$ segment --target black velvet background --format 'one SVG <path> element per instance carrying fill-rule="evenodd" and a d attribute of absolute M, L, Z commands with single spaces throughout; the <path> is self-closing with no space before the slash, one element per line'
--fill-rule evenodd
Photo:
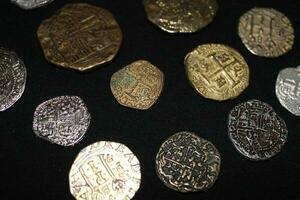
<path fill-rule="evenodd" d="M 87 145 L 100 140 L 110 140 L 126 144 L 138 157 L 142 166 L 142 184 L 134 199 L 139 200 L 159 200 L 170 199 L 174 200 L 227 199 L 247 200 L 260 199 L 300 199 L 300 146 L 299 117 L 293 116 L 280 105 L 275 96 L 274 85 L 279 70 L 286 67 L 295 67 L 300 64 L 300 46 L 299 42 L 300 32 L 300 0 L 219 0 L 220 9 L 212 24 L 195 34 L 167 34 L 148 22 L 141 2 L 136 0 L 57 0 L 48 6 L 29 11 L 22 10 L 7 0 L 0 0 L 0 45 L 15 50 L 25 63 L 28 71 L 27 87 L 22 98 L 10 109 L 0 114 L 0 200 L 21 199 L 60 200 L 73 199 L 69 192 L 68 173 L 71 165 L 78 152 Z M 47 62 L 44 58 L 36 35 L 36 31 L 41 21 L 50 16 L 65 3 L 85 2 L 104 7 L 112 12 L 122 28 L 124 40 L 118 55 L 113 62 L 88 73 L 80 73 L 61 69 Z M 181 130 L 192 131 L 214 143 L 221 153 L 222 159 L 221 173 L 214 187 L 205 192 L 189 194 L 181 194 L 166 188 L 157 177 L 154 168 L 154 160 L 159 147 L 166 138 Z M 183 60 L 186 54 L 197 45 L 210 42 L 227 44 L 239 50 L 249 64 L 251 74 L 250 85 L 237 99 L 220 103 L 202 98 L 190 86 L 185 75 Z M 254 98 L 268 102 L 286 122 L 289 129 L 289 139 L 282 152 L 270 160 L 263 162 L 251 162 L 239 154 L 228 139 L 226 122 L 229 110 L 236 104 Z M 45 100 L 60 95 L 79 95 L 84 99 L 92 116 L 91 125 L 84 139 L 73 147 L 66 148 L 51 144 L 35 137 L 32 131 L 32 117 L 36 106 Z M 279 58 L 267 59 L 252 55 L 242 44 L 237 34 L 237 25 L 239 17 L 246 11 L 255 6 L 273 7 L 285 13 L 293 23 L 296 35 L 294 50 Z M 138 59 L 147 59 L 164 71 L 166 81 L 164 90 L 157 104 L 147 111 L 138 111 L 120 106 L 111 94 L 109 84 L 111 75 L 119 69 Z"/>

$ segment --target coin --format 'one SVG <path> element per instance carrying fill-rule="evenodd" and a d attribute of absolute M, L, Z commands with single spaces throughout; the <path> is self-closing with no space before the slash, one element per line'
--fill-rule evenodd
<path fill-rule="evenodd" d="M 282 106 L 288 110 L 290 112 L 295 115 L 300 116 L 300 66 L 296 67 L 298 68 L 286 68 L 280 71 L 277 78 L 275 92 L 276 90 L 276 95 L 278 99 Z"/>
<path fill-rule="evenodd" d="M 266 57 L 279 57 L 287 52 L 292 49 L 294 41 L 294 30 L 290 21 L 284 14 L 278 11 L 271 8 L 253 8 L 242 15 L 239 21 L 238 29 L 238 33 L 242 41 L 248 50 L 252 53 L 259 56 Z"/>
<path fill-rule="evenodd" d="M 124 106 L 136 109 L 144 110 L 149 108 L 156 102 L 160 95 L 162 91 L 164 83 L 164 74 L 156 67 L 149 62 L 144 60 L 138 60 L 123 68 L 112 75 L 110 85 L 112 93 L 118 102 L 119 103 Z"/>
<path fill-rule="evenodd" d="M 184 63 L 185 63 L 187 76 L 190 82 L 195 89 L 199 93 L 204 97 L 210 99 L 221 101 L 235 98 L 239 95 L 248 87 L 249 83 L 249 69 L 247 64 L 243 57 L 235 50 L 230 47 L 224 45 L 218 44 L 205 44 L 199 46 L 195 49 L 186 55 Z"/>
<path fill-rule="evenodd" d="M 78 200 L 128 200 L 132 198 L 139 189 L 141 181 L 141 174 L 139 161 L 129 148 L 122 144 L 108 141 L 100 141 L 89 146 L 80 151 L 75 160 L 71 168 L 69 175 L 69 185 L 71 194 Z"/>
<path fill-rule="evenodd" d="M 221 158 L 219 153 L 215 146 L 210 142 L 197 136 L 193 133 L 189 132 L 179 132 L 169 138 L 162 144 L 156 157 L 156 170 L 159 178 L 166 186 L 180 192 L 190 192 L 203 191 L 212 187 L 216 180 L 217 180 L 220 169 L 221 162 Z"/>
<path fill-rule="evenodd" d="M 55 0 L 11 0 L 11 2 L 15 4 L 24 9 L 32 9 L 40 7 L 50 3 Z"/>
<path fill-rule="evenodd" d="M 233 108 L 229 115 L 228 126 L 228 131 L 230 140 L 232 141 L 235 147 L 241 154 L 250 159 L 256 161 L 269 159 L 279 153 L 287 140 L 288 132 L 285 122 L 275 112 L 272 107 L 265 103 L 258 100 L 251 100 L 240 104 Z"/>
<path fill-rule="evenodd" d="M 74 145 L 82 139 L 88 128 L 90 123 L 90 115 L 83 101 L 80 97 L 76 96 L 59 96 L 46 101 L 39 105 L 36 109 L 34 113 L 33 126 L 33 130 L 36 135 L 37 136 L 50 142 L 56 144 L 63 146 L 69 146 Z"/>
<path fill-rule="evenodd" d="M 85 71 L 95 67 L 95 66 L 104 64 L 112 60 L 116 55 L 120 47 L 122 40 L 122 34 L 119 26 L 110 12 L 102 8 L 82 3 L 75 4 L 67 4 L 54 15 L 42 22 L 38 29 L 37 33 L 46 58 L 46 59 L 52 63 L 62 67 L 81 71 Z"/>
<path fill-rule="evenodd" d="M 26 70 L 24 63 L 20 60 L 15 52 L 1 48 L 0 49 L 0 111 L 3 111 L 8 109 L 20 99 L 24 91 L 26 83 L 26 79 L 27 75 Z"/>
<path fill-rule="evenodd" d="M 163 30 L 172 33 L 190 33 L 195 32 L 201 29 L 206 26 L 213 21 L 214 16 L 215 16 L 218 9 L 218 4 L 216 0 L 142 0 L 149 20 Z"/>

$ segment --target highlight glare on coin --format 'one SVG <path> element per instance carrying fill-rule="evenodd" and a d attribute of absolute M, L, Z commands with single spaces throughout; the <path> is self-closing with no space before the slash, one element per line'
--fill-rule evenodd
<path fill-rule="evenodd" d="M 167 187 L 180 192 L 194 192 L 206 190 L 213 186 L 218 177 L 221 163 L 221 157 L 215 146 L 210 142 L 197 136 L 193 133 L 189 132 L 179 132 L 169 138 L 162 144 L 156 157 L 156 170 L 159 178 Z"/>
<path fill-rule="evenodd" d="M 186 55 L 184 62 L 186 69 L 187 76 L 191 84 L 197 92 L 206 98 L 215 100 L 222 101 L 235 98 L 241 94 L 249 85 L 249 69 L 247 64 L 243 57 L 235 50 L 232 48 L 224 45 L 218 44 L 205 44 L 199 46 L 195 49 Z"/>
<path fill-rule="evenodd" d="M 215 16 L 218 9 L 218 4 L 216 0 L 142 0 L 149 20 L 163 30 L 172 33 L 190 33 L 195 32 L 203 28 L 213 21 L 214 16 Z"/>
<path fill-rule="evenodd" d="M 77 96 L 61 96 L 50 99 L 44 102 L 37 107 L 34 113 L 33 126 L 33 130 L 36 135 L 37 136 L 52 143 L 63 146 L 71 146 L 81 141 L 89 126 L 91 118 L 86 106 L 81 98 Z"/>
<path fill-rule="evenodd" d="M 16 103 L 21 97 L 25 89 L 27 74 L 26 69 L 24 63 L 20 60 L 15 52 L 2 48 L 0 48 L 0 111 L 4 111 L 6 110 Z"/>
<path fill-rule="evenodd" d="M 284 120 L 279 117 L 275 112 L 272 107 L 268 105 L 268 104 L 258 100 L 251 100 L 246 102 L 245 102 L 238 105 L 232 109 L 229 115 L 228 124 L 228 132 L 230 140 L 232 141 L 236 149 L 244 156 L 254 161 L 266 160 L 274 156 L 279 153 L 286 142 L 288 135 L 288 131 Z"/>
<path fill-rule="evenodd" d="M 106 63 L 112 60 L 116 55 L 120 47 L 122 40 L 122 33 L 118 24 L 111 13 L 107 10 L 102 8 L 83 3 L 79 3 L 75 4 L 68 4 L 58 11 L 51 17 L 43 21 L 39 27 L 37 34 L 47 60 L 54 64 L 65 68 L 69 68 L 80 71 L 85 71 Z"/>
<path fill-rule="evenodd" d="M 23 9 L 32 9 L 40 7 L 48 4 L 54 1 L 55 0 L 11 0 L 11 2 L 17 5 Z"/>
<path fill-rule="evenodd" d="M 163 72 L 149 62 L 144 60 L 138 60 L 123 68 L 112 75 L 110 85 L 112 93 L 116 99 L 121 105 L 132 108 L 136 109 L 145 110 L 151 107 L 158 99 L 162 91 L 164 83 L 164 76 Z"/>
<path fill-rule="evenodd" d="M 294 41 L 294 30 L 290 21 L 284 14 L 274 9 L 270 8 L 253 8 L 242 15 L 239 21 L 238 33 L 242 41 L 248 50 L 252 53 L 259 56 L 266 57 L 278 57 L 286 53 L 292 49 Z"/>
<path fill-rule="evenodd" d="M 73 164 L 69 173 L 69 185 L 71 194 L 78 200 L 92 200 L 96 199 L 109 200 L 131 200 L 140 187 L 141 179 L 140 163 L 136 156 L 132 152 L 130 149 L 123 144 L 107 141 L 100 141 L 88 146 L 80 151 Z"/>

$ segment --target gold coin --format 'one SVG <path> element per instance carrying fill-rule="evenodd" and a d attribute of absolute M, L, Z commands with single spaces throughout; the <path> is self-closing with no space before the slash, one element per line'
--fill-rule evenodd
<path fill-rule="evenodd" d="M 69 185 L 71 194 L 78 200 L 130 200 L 135 194 L 140 187 L 141 179 L 140 163 L 136 156 L 132 153 L 130 149 L 124 145 L 119 143 L 106 141 L 100 141 L 88 146 L 79 152 L 71 168 L 69 175 Z"/>
<path fill-rule="evenodd" d="M 124 106 L 136 109 L 144 110 L 149 108 L 156 102 L 160 95 L 162 91 L 164 83 L 164 74 L 156 67 L 149 62 L 144 60 L 138 60 L 127 66 L 118 71 L 112 75 L 110 84 L 111 90 L 114 96 L 119 103 Z"/>
<path fill-rule="evenodd" d="M 238 33 L 242 41 L 248 50 L 252 53 L 259 56 L 266 57 L 278 57 L 284 54 L 292 49 L 294 41 L 294 30 L 290 21 L 285 15 L 278 11 L 271 8 L 253 8 L 240 17 L 240 21 L 239 19 Z"/>
<path fill-rule="evenodd" d="M 205 44 L 199 46 L 191 52 L 186 55 L 185 59 L 186 73 L 192 85 L 197 91 L 199 93 L 206 98 L 221 101 L 231 99 L 237 97 L 242 92 L 246 89 L 249 84 L 249 69 L 247 64 L 243 57 L 235 50 L 232 48 L 224 45 L 218 44 Z"/>
<path fill-rule="evenodd" d="M 68 4 L 58 11 L 51 17 L 42 22 L 37 33 L 46 58 L 46 59 L 52 63 L 65 68 L 69 68 L 81 71 L 85 71 L 97 66 L 111 61 L 117 53 L 120 47 L 122 40 L 122 34 L 119 26 L 110 12 L 102 8 L 87 4 L 81 3 L 79 4 Z"/>
<path fill-rule="evenodd" d="M 195 32 L 201 29 L 211 23 L 218 9 L 218 4 L 216 0 L 144 0 L 143 2 L 149 20 L 163 30 L 172 33 L 190 33 Z"/>

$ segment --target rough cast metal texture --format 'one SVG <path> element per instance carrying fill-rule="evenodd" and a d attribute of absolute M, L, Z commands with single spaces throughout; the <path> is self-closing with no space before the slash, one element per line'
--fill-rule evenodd
<path fill-rule="evenodd" d="M 98 65 L 104 64 L 112 60 L 116 55 L 120 47 L 122 40 L 122 34 L 119 26 L 110 12 L 102 8 L 87 4 L 81 3 L 79 4 L 68 4 L 58 11 L 56 14 L 42 22 L 38 30 L 38 36 L 46 58 L 49 61 L 59 66 L 82 71 L 88 70 Z"/>
<path fill-rule="evenodd" d="M 155 24 L 163 30 L 172 33 L 190 33 L 195 32 L 201 29 L 211 23 L 218 9 L 218 5 L 216 0 L 144 0 L 143 3 L 148 16 L 148 18 L 151 22 Z"/>
<path fill-rule="evenodd" d="M 32 9 L 40 7 L 50 3 L 55 0 L 11 0 L 11 2 L 15 3 L 15 4 L 24 9 Z"/>
<path fill-rule="evenodd" d="M 122 144 L 114 142 L 104 141 L 99 141 L 83 149 L 76 158 L 71 168 L 69 175 L 69 185 L 71 194 L 78 200 L 129 200 L 133 197 L 140 187 L 141 179 L 140 165 L 139 161 L 129 148 Z"/>
<path fill-rule="evenodd" d="M 156 102 L 160 95 L 162 91 L 164 83 L 164 74 L 156 67 L 147 61 L 143 60 L 139 60 L 134 62 L 118 71 L 112 75 L 110 84 L 111 90 L 114 96 L 119 103 L 124 106 L 137 109 L 144 110 L 149 108 Z"/>
<path fill-rule="evenodd" d="M 158 176 L 165 185 L 170 188 L 180 192 L 190 192 L 203 191 L 213 186 L 218 177 L 221 163 L 221 158 L 219 153 L 215 146 L 210 142 L 195 135 L 195 134 L 188 132 L 179 132 L 165 141 L 160 148 L 156 158 L 156 169 Z"/>
<path fill-rule="evenodd" d="M 294 41 L 294 31 L 292 25 L 290 21 L 285 15 L 278 11 L 270 8 L 253 8 L 244 14 L 240 19 L 238 29 L 238 33 L 242 41 L 249 51 L 254 54 L 259 56 L 268 57 L 277 57 L 282 55 L 292 49 Z"/>
<path fill-rule="evenodd" d="M 33 130 L 36 135 L 41 138 L 53 143 L 64 146 L 69 146 L 74 145 L 82 139 L 88 128 L 90 123 L 90 115 L 82 99 L 76 96 L 60 96 L 49 100 L 39 105 L 36 109 L 34 114 L 33 125 Z"/>
<path fill-rule="evenodd" d="M 232 141 L 236 149 L 243 155 L 252 160 L 256 161 L 269 159 L 279 153 L 287 140 L 288 132 L 285 122 L 275 113 L 272 107 L 265 103 L 257 100 L 252 100 L 245 102 L 238 105 L 229 113 L 228 127 L 228 131 L 230 140 Z"/>
<path fill-rule="evenodd" d="M 205 44 L 199 46 L 191 52 L 186 55 L 185 60 L 186 72 L 189 80 L 196 91 L 206 98 L 221 101 L 235 98 L 247 88 L 249 84 L 249 69 L 247 64 L 243 57 L 235 50 L 227 46 L 219 44 Z"/>
<path fill-rule="evenodd" d="M 25 66 L 23 62 L 18 58 L 16 53 L 12 51 L 1 48 L 0 49 L 0 111 L 3 111 L 9 108 L 19 100 L 23 93 L 25 88 L 26 82 L 26 77 L 27 75 Z"/>
<path fill-rule="evenodd" d="M 300 66 L 296 67 L 298 68 L 288 68 L 281 70 L 279 74 L 278 75 L 276 83 L 276 95 L 278 99 L 282 106 L 295 115 L 300 116 Z"/>

